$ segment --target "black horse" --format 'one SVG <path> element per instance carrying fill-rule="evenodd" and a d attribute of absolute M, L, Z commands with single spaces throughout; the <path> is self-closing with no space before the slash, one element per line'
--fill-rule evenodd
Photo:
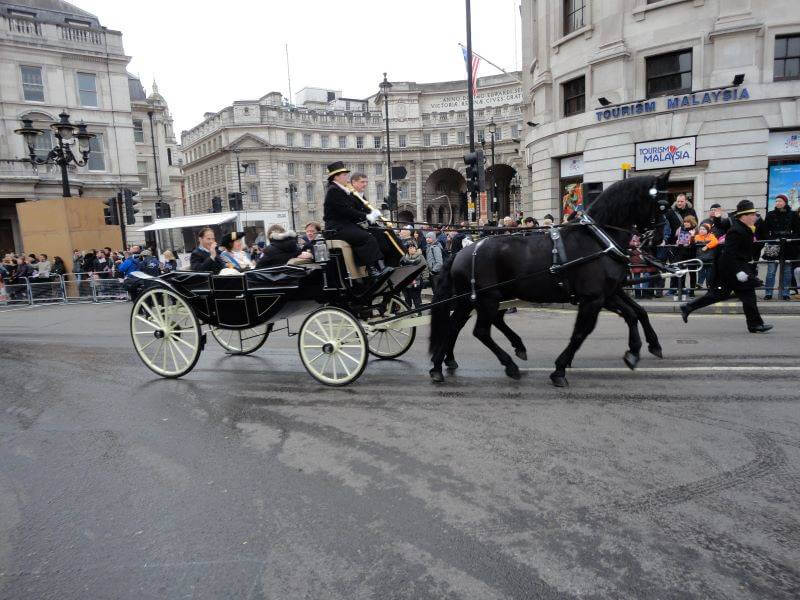
<path fill-rule="evenodd" d="M 659 244 L 663 236 L 664 217 L 669 208 L 666 192 L 668 172 L 660 176 L 636 177 L 614 183 L 598 197 L 587 212 L 589 222 L 574 222 L 559 228 L 566 260 L 566 266 L 553 268 L 554 242 L 546 235 L 488 237 L 458 253 L 441 272 L 432 310 L 430 348 L 433 366 L 429 373 L 434 382 L 443 382 L 442 363 L 454 368 L 453 348 L 458 335 L 474 309 L 478 312 L 473 334 L 495 353 L 509 377 L 520 378 L 519 370 L 512 358 L 495 343 L 490 334 L 491 325 L 495 325 L 511 342 L 518 357 L 527 358 L 521 339 L 504 322 L 500 302 L 513 299 L 542 303 L 573 301 L 578 303 L 578 314 L 569 344 L 556 360 L 555 370 L 550 377 L 555 386 L 568 386 L 565 373 L 579 347 L 593 330 L 600 310 L 605 307 L 621 315 L 628 323 L 630 349 L 625 355 L 626 365 L 635 367 L 641 342 L 638 338 L 637 320 L 647 325 L 645 312 L 621 290 L 628 275 L 627 249 L 634 231 L 653 231 L 653 244 Z M 660 356 L 660 346 L 645 326 L 651 352 Z"/>

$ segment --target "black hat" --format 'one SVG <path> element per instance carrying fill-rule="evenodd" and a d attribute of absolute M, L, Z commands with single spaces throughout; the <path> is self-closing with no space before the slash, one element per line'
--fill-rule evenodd
<path fill-rule="evenodd" d="M 241 231 L 234 231 L 224 235 L 217 244 L 229 250 L 230 250 L 234 241 L 238 239 L 244 239 L 245 232 Z"/>
<path fill-rule="evenodd" d="M 327 178 L 329 179 L 334 176 L 340 173 L 345 172 L 351 172 L 346 167 L 342 161 L 337 161 L 328 165 L 327 166 Z"/>
<path fill-rule="evenodd" d="M 747 214 L 751 214 L 756 212 L 753 202 L 745 199 L 738 202 L 736 207 L 735 216 L 738 217 Z"/>
<path fill-rule="evenodd" d="M 710 209 L 721 208 L 721 205 L 718 203 L 714 203 L 708 208 Z"/>

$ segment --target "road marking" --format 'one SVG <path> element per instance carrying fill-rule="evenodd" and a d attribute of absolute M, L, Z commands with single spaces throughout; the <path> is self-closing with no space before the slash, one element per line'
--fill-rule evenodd
<path fill-rule="evenodd" d="M 742 366 L 685 366 L 663 367 L 639 367 L 634 370 L 639 372 L 656 373 L 662 372 L 674 374 L 677 372 L 687 371 L 702 372 L 706 371 L 725 372 L 753 372 L 776 371 L 800 371 L 800 366 L 766 366 L 744 365 Z M 630 372 L 631 369 L 624 367 L 577 367 L 568 369 L 569 372 L 605 372 L 614 373 Z M 551 367 L 521 367 L 519 371 L 538 372 L 549 372 L 554 369 Z"/>

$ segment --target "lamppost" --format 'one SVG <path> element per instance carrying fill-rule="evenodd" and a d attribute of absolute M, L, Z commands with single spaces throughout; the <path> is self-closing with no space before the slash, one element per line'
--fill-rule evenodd
<path fill-rule="evenodd" d="M 490 186 L 494 220 L 498 221 L 498 210 L 495 186 L 495 142 L 496 124 L 492 118 L 488 126 L 489 131 L 491 135 L 491 181 Z"/>
<path fill-rule="evenodd" d="M 238 186 L 238 190 L 241 195 L 242 191 L 241 170 L 239 156 L 241 149 L 237 148 L 233 150 L 234 155 L 235 153 L 237 168 Z"/>
<path fill-rule="evenodd" d="M 286 189 L 289 197 L 289 208 L 291 224 L 291 228 L 296 231 L 295 219 L 294 200 L 294 195 L 297 191 L 297 187 L 295 183 L 291 182 Z"/>
<path fill-rule="evenodd" d="M 383 72 L 384 77 L 383 81 L 379 84 L 384 100 L 385 115 L 386 137 L 387 172 L 388 177 L 387 184 L 387 188 L 389 195 L 391 195 L 392 183 L 391 159 L 390 148 L 390 140 L 389 117 L 388 93 L 392 86 L 392 85 L 387 79 L 387 73 Z M 393 212 L 394 210 L 390 203 L 390 219 L 394 218 Z"/>
<path fill-rule="evenodd" d="M 63 112 L 59 114 L 60 121 L 50 125 L 59 144 L 49 151 L 47 157 L 41 160 L 36 154 L 35 145 L 37 136 L 42 135 L 45 131 L 34 127 L 31 119 L 22 119 L 23 127 L 14 131 L 23 136 L 29 152 L 29 160 L 33 166 L 47 164 L 56 164 L 60 166 L 62 179 L 62 197 L 71 197 L 67 168 L 69 162 L 81 167 L 86 166 L 90 150 L 90 141 L 96 135 L 87 132 L 85 123 L 81 121 L 77 126 L 77 134 L 75 130 L 76 126 L 69 121 L 69 114 Z M 76 144 L 83 160 L 78 159 L 73 152 L 71 146 Z"/>

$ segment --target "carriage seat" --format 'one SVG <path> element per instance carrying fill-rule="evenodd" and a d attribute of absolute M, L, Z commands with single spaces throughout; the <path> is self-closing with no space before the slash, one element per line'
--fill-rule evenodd
<path fill-rule="evenodd" d="M 367 277 L 367 271 L 365 266 L 361 266 L 356 264 L 352 248 L 349 243 L 345 241 L 336 239 L 328 239 L 326 242 L 328 249 L 337 249 L 341 250 L 345 265 L 350 275 L 351 279 L 357 279 Z"/>

